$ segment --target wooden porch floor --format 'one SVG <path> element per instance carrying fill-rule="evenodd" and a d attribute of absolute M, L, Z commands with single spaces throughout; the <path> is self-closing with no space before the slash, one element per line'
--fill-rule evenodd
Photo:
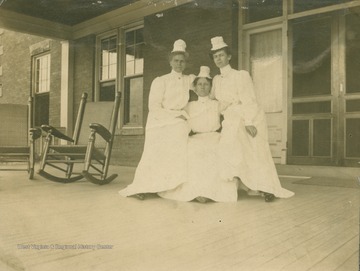
<path fill-rule="evenodd" d="M 64 185 L 47 181 L 38 176 L 32 181 L 27 180 L 26 172 L 0 172 L 0 270 L 134 270 L 165 271 L 245 270 L 283 270 L 287 271 L 314 270 L 324 271 L 337 270 L 359 270 L 359 189 L 293 184 L 294 178 L 281 178 L 283 186 L 297 193 L 293 198 L 277 200 L 271 203 L 265 203 L 262 198 L 242 196 L 237 203 L 211 203 L 203 204 L 195 202 L 186 203 L 176 202 L 155 197 L 142 201 L 132 198 L 122 198 L 116 192 L 132 181 L 134 168 L 126 167 L 113 167 L 112 172 L 117 171 L 119 176 L 113 183 L 103 186 L 97 186 L 85 181 Z"/>

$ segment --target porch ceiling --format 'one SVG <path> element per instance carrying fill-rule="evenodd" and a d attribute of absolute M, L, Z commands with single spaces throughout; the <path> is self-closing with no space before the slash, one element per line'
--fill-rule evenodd
<path fill-rule="evenodd" d="M 125 24 L 141 20 L 146 16 L 177 6 L 188 3 L 194 0 L 30 0 L 0 0 L 0 28 L 61 40 L 74 40 L 89 35 L 103 33 Z"/>
<path fill-rule="evenodd" d="M 111 11 L 134 3 L 140 0 L 30 0 L 0 0 L 0 8 L 6 10 L 33 17 L 48 20 L 53 22 L 71 26 L 75 25 Z"/>

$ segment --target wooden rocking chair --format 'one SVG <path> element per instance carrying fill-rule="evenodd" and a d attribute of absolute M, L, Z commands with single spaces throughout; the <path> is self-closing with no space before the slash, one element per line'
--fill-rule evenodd
<path fill-rule="evenodd" d="M 28 105 L 14 104 L 0 104 L 0 122 L 2 126 L 0 130 L 0 162 L 5 164 L 1 166 L 0 170 L 5 171 L 28 171 L 29 179 L 33 179 L 34 174 L 35 154 L 35 140 L 41 136 L 41 130 L 39 129 L 33 128 L 32 109 L 33 102 L 32 97 L 29 97 Z M 12 163 L 26 163 L 26 168 L 22 167 L 19 168 L 11 166 Z"/>
<path fill-rule="evenodd" d="M 84 177 L 92 183 L 101 185 L 109 183 L 117 177 L 117 173 L 107 177 L 116 126 L 119 112 L 121 93 L 117 92 L 114 102 L 86 102 L 87 94 L 83 93 L 78 112 L 73 138 L 70 138 L 54 128 L 48 125 L 42 125 L 41 127 L 47 134 L 41 160 L 40 167 L 38 174 L 49 180 L 62 183 L 69 183 L 77 181 Z M 53 137 L 68 141 L 70 145 L 51 145 Z M 47 165 L 64 175 L 59 176 L 44 170 Z M 75 164 L 83 164 L 83 169 L 79 172 L 74 171 Z"/>

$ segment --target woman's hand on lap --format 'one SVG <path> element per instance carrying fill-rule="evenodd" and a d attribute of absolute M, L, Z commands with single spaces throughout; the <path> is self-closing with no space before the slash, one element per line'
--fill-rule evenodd
<path fill-rule="evenodd" d="M 255 137 L 257 134 L 257 130 L 255 126 L 249 125 L 251 126 L 245 126 L 247 133 L 251 135 L 253 137 Z"/>

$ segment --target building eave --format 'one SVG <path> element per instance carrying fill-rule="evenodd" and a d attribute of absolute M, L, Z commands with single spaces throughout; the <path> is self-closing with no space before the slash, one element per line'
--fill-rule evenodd
<path fill-rule="evenodd" d="M 46 37 L 54 39 L 64 40 L 68 40 L 72 39 L 72 27 L 65 25 L 42 19 L 6 10 L 0 10 L 0 27 L 3 28 L 19 32 L 35 35 Z"/>

